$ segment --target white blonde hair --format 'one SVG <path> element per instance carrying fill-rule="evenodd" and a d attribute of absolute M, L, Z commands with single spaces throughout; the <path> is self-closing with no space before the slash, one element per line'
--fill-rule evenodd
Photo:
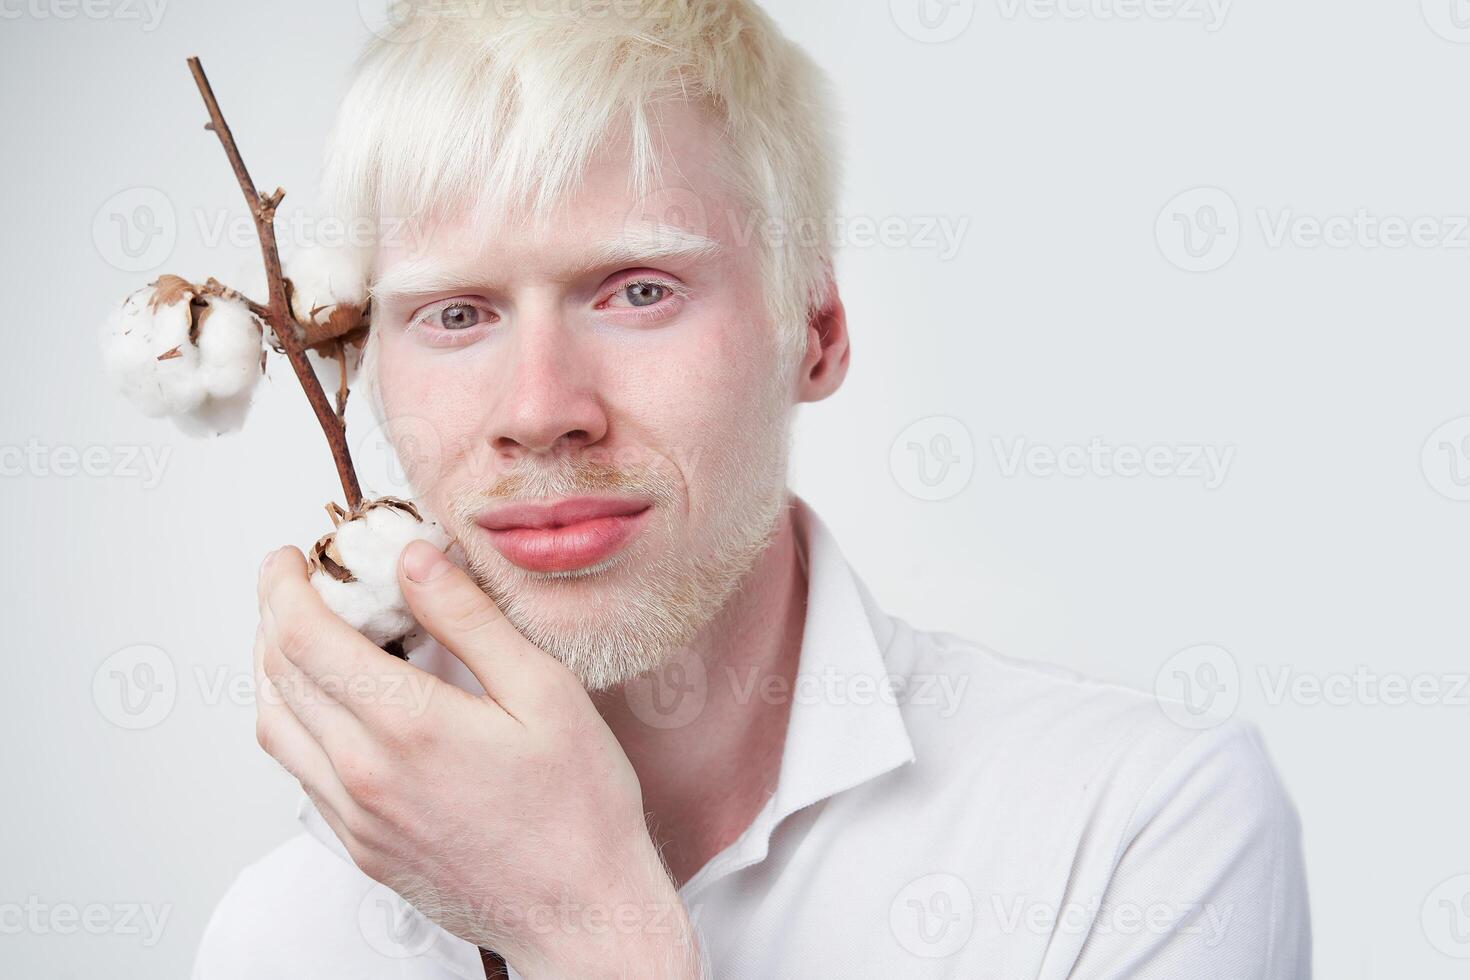
<path fill-rule="evenodd" d="M 411 15 L 402 17 L 369 43 L 356 68 L 329 143 L 323 184 L 330 207 L 359 226 L 381 229 L 407 215 L 432 220 L 469 207 L 489 214 L 512 205 L 540 218 L 575 190 L 593 154 L 612 134 L 626 135 L 631 154 L 633 193 L 641 199 L 660 190 L 654 127 L 660 106 L 686 102 L 707 111 L 721 137 L 719 171 L 737 202 L 755 217 L 749 227 L 776 230 L 755 237 L 780 352 L 799 360 L 811 312 L 822 304 L 831 267 L 831 243 L 825 231 L 835 213 L 838 180 L 826 76 L 752 0 L 415 0 Z"/>

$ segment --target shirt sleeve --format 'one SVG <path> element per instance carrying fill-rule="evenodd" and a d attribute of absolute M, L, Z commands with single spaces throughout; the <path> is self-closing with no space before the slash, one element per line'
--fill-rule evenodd
<path fill-rule="evenodd" d="M 1121 841 L 1113 872 L 1068 980 L 1308 980 L 1311 975 L 1310 925 L 1299 821 L 1252 726 L 1229 721 L 1190 740 L 1141 797 Z"/>

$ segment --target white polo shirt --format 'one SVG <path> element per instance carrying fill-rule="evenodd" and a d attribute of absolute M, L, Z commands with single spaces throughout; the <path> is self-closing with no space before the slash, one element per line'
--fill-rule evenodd
<path fill-rule="evenodd" d="M 1175 725 L 1153 697 L 1048 666 L 1007 659 L 952 635 L 920 632 L 883 613 L 851 571 L 826 527 L 798 500 L 796 526 L 808 560 L 809 592 L 798 678 L 789 692 L 791 718 L 776 791 L 748 829 L 682 887 L 712 977 L 759 979 L 952 977 L 986 980 L 1303 980 L 1310 977 L 1310 929 L 1298 820 L 1254 730 L 1236 721 L 1209 727 Z M 242 872 L 214 912 L 195 962 L 194 980 L 330 980 L 484 978 L 477 949 L 434 924 L 360 872 L 320 816 L 303 803 L 304 832 Z M 473 683 L 441 649 L 425 665 L 473 690 Z M 676 725 L 680 705 L 658 703 Z M 684 696 L 698 698 L 698 684 L 686 684 Z"/>

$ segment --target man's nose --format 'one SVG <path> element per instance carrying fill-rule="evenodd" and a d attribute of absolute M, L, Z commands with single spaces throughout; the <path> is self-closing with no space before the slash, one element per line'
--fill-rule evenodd
<path fill-rule="evenodd" d="M 527 454 L 552 454 L 593 446 L 606 436 L 607 420 L 596 383 L 597 371 L 590 355 L 569 332 L 547 317 L 518 324 L 507 367 L 509 381 L 504 386 L 490 434 L 490 442 L 495 452 L 515 459 Z"/>

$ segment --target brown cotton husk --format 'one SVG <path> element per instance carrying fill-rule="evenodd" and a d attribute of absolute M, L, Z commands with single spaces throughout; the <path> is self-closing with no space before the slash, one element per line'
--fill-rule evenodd
<path fill-rule="evenodd" d="M 360 305 L 345 302 L 314 307 L 308 311 L 306 317 L 299 320 L 302 333 L 302 346 L 323 356 L 328 356 L 345 344 L 361 347 L 365 343 L 371 316 L 371 298 Z M 289 305 L 293 304 L 295 287 L 287 277 L 284 281 Z"/>
<path fill-rule="evenodd" d="M 344 583 L 356 582 L 356 577 L 345 566 L 336 550 L 335 532 L 326 534 L 314 544 L 308 556 L 308 570 L 311 575 L 320 570 L 337 581 Z"/>
<path fill-rule="evenodd" d="M 201 328 L 212 309 L 198 287 L 182 277 L 170 274 L 163 274 L 149 286 L 154 290 L 149 302 L 150 311 L 156 313 L 160 306 L 171 306 L 181 302 L 188 302 L 190 307 L 190 326 L 188 336 L 190 343 L 197 345 Z M 163 360 L 182 356 L 177 347 L 157 358 Z"/>
<path fill-rule="evenodd" d="M 411 501 L 399 497 L 386 496 L 365 501 L 354 511 L 349 512 L 334 502 L 328 504 L 326 508 L 334 526 L 334 530 L 321 537 L 312 547 L 307 557 L 309 575 L 320 571 L 343 584 L 357 581 L 356 577 L 343 561 L 336 548 L 336 529 L 349 522 L 360 519 L 373 509 L 382 508 L 396 509 L 409 515 L 416 521 L 422 522 L 421 513 Z"/>
<path fill-rule="evenodd" d="M 173 305 L 181 301 L 194 299 L 196 292 L 195 287 L 187 280 L 173 274 L 163 274 L 150 285 L 154 292 L 150 300 L 150 311 L 156 312 L 160 306 Z"/>

